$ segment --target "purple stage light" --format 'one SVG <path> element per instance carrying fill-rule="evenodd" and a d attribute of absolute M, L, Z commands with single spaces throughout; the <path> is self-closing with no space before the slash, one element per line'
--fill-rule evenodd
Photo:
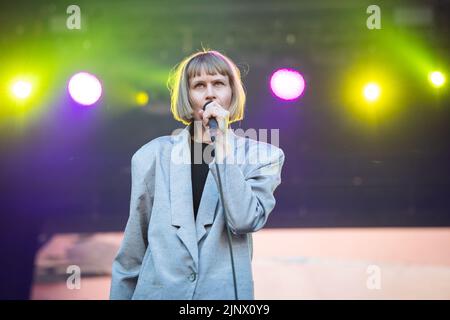
<path fill-rule="evenodd" d="M 275 95 L 281 99 L 286 100 L 294 100 L 300 97 L 304 91 L 305 87 L 305 82 L 303 77 L 298 71 L 291 69 L 280 69 L 274 72 L 270 80 L 270 86 L 272 91 Z"/>

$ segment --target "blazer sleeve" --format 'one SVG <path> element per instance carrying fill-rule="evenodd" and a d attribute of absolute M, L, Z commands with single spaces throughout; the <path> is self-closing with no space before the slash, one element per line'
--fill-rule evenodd
<path fill-rule="evenodd" d="M 275 206 L 276 202 L 273 192 L 281 182 L 281 170 L 285 160 L 284 152 L 279 148 L 269 145 L 268 152 L 269 154 L 262 157 L 258 147 L 253 148 L 250 158 L 255 157 L 260 158 L 256 163 L 249 165 L 250 169 L 245 175 L 239 164 L 232 161 L 227 161 L 227 157 L 222 163 L 217 163 L 217 167 L 214 159 L 209 165 L 211 171 L 219 187 L 218 175 L 220 174 L 223 192 L 224 201 L 227 217 L 227 221 L 231 231 L 235 234 L 243 234 L 257 231 L 263 227 L 267 221 L 269 215 Z"/>
<path fill-rule="evenodd" d="M 124 237 L 118 252 L 113 262 L 112 269 L 112 279 L 110 293 L 110 299 L 119 300 L 131 299 L 135 289 L 143 260 L 148 243 L 147 235 L 148 225 L 152 208 L 153 196 L 149 190 L 147 182 L 148 173 L 148 169 L 143 165 L 151 159 L 144 161 L 143 156 L 138 151 L 133 155 L 131 163 L 131 195 L 129 216 L 124 233 Z"/>

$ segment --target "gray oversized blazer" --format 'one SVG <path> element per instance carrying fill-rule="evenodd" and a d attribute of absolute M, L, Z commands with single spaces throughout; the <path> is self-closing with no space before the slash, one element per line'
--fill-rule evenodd
<path fill-rule="evenodd" d="M 284 161 L 284 152 L 273 145 L 238 136 L 231 131 L 234 153 L 223 163 L 218 163 L 218 173 L 213 160 L 210 164 L 196 220 L 194 219 L 192 193 L 189 126 L 176 135 L 159 137 L 142 146 L 132 157 L 131 166 L 132 185 L 131 190 L 130 213 L 122 242 L 112 267 L 111 299 L 234 299 L 233 277 L 226 230 L 223 216 L 224 212 L 217 186 L 217 176 L 220 172 L 223 189 L 224 203 L 227 210 L 228 224 L 231 231 L 239 299 L 254 300 L 254 291 L 252 271 L 252 233 L 263 227 L 275 205 L 274 191 L 281 181 L 281 171 Z"/>

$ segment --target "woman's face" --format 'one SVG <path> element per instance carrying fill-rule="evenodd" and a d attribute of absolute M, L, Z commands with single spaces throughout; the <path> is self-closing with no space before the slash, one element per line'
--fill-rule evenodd
<path fill-rule="evenodd" d="M 232 97 L 232 89 L 229 82 L 229 77 L 226 75 L 224 76 L 218 73 L 213 75 L 209 75 L 202 71 L 201 75 L 193 77 L 189 79 L 189 96 L 194 112 L 194 120 L 202 120 L 198 112 L 198 111 L 202 109 L 206 102 L 210 101 L 214 101 L 227 110 L 230 108 Z"/>

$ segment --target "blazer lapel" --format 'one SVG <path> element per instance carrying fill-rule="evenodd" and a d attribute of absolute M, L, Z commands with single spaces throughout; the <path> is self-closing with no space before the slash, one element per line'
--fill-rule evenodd
<path fill-rule="evenodd" d="M 190 139 L 189 125 L 180 134 L 171 137 L 173 142 L 170 169 L 170 194 L 172 225 L 178 227 L 177 235 L 189 251 L 196 266 L 198 267 L 198 243 L 202 240 L 206 233 L 205 226 L 213 224 L 217 207 L 219 203 L 219 191 L 215 180 L 211 172 L 208 173 L 198 211 L 196 222 L 194 219 L 192 191 L 191 166 Z M 234 133 L 230 132 L 234 141 L 234 148 L 236 148 L 237 139 Z"/>
<path fill-rule="evenodd" d="M 220 203 L 219 194 L 219 190 L 216 182 L 211 172 L 208 172 L 199 207 L 197 215 L 196 227 L 197 233 L 197 242 L 199 243 L 205 235 L 206 231 L 205 226 L 212 225 L 215 219 L 215 215 L 217 211 L 217 207 Z M 238 139 L 234 132 L 230 131 L 231 136 L 233 143 L 234 152 L 236 151 Z"/>
<path fill-rule="evenodd" d="M 170 168 L 170 189 L 171 215 L 172 225 L 179 227 L 177 231 L 177 235 L 188 250 L 197 268 L 198 266 L 198 248 L 196 236 L 196 228 L 194 218 L 192 193 L 191 170 L 191 165 L 189 139 L 189 132 L 187 127 L 179 134 L 172 137 L 173 141 Z"/>

